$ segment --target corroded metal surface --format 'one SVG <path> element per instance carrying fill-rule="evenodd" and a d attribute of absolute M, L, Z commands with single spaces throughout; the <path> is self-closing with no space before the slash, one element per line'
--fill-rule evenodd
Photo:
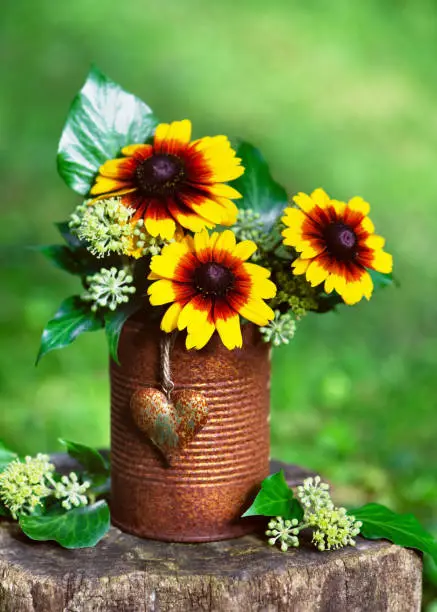
<path fill-rule="evenodd" d="M 228 351 L 215 335 L 206 348 L 199 351 L 185 351 L 183 333 L 178 337 L 172 352 L 171 362 L 175 391 L 186 389 L 203 392 L 207 399 L 209 415 L 206 424 L 191 442 L 171 459 L 171 467 L 161 453 L 136 426 L 130 410 L 130 401 L 134 392 L 141 387 L 160 387 L 159 362 L 159 332 L 157 326 L 131 320 L 124 327 L 120 341 L 119 352 L 121 367 L 111 362 L 111 398 L 112 518 L 115 525 L 132 534 L 161 540 L 193 542 L 225 539 L 252 532 L 258 523 L 250 519 L 238 519 L 262 481 L 269 473 L 269 427 L 268 423 L 270 375 L 269 347 L 261 341 L 258 331 L 252 324 L 243 327 L 243 350 Z"/>
<path fill-rule="evenodd" d="M 180 454 L 181 449 L 185 448 L 198 434 L 207 421 L 208 417 L 208 411 L 206 397 L 202 392 L 185 389 L 173 392 L 170 399 L 159 389 L 149 387 L 139 389 L 133 394 L 130 404 L 132 414 L 134 421 L 138 427 L 165 455 L 168 461 L 172 463 L 171 458 Z"/>

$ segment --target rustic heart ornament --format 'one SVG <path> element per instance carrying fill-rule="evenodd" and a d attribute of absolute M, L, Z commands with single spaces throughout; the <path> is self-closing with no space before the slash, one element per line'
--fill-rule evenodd
<path fill-rule="evenodd" d="M 139 429 L 148 436 L 153 443 L 158 447 L 169 460 L 172 454 L 183 449 L 190 443 L 205 424 L 208 417 L 208 411 L 206 399 L 203 393 L 191 390 L 174 391 L 170 401 L 163 392 L 150 387 L 136 390 L 131 399 L 131 408 L 134 420 Z"/>

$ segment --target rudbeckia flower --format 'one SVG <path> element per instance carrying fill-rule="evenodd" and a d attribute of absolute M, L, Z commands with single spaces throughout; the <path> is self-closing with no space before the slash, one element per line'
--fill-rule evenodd
<path fill-rule="evenodd" d="M 163 239 L 172 240 L 178 225 L 194 232 L 220 224 L 229 226 L 235 223 L 238 211 L 231 199 L 240 198 L 241 194 L 225 182 L 237 179 L 244 171 L 226 136 L 205 137 L 191 142 L 191 121 L 185 120 L 161 125 L 156 128 L 153 144 L 132 144 L 123 148 L 121 152 L 124 157 L 107 161 L 100 167 L 98 176 L 89 193 L 97 199 L 121 196 L 124 205 L 135 210 L 134 221 L 143 217 L 147 232 L 154 237 L 160 235 Z"/>
<path fill-rule="evenodd" d="M 270 272 L 264 268 L 246 261 L 258 248 L 252 241 L 246 240 L 237 244 L 234 233 L 228 229 L 221 233 L 215 232 L 210 235 L 204 230 L 192 236 L 187 236 L 179 243 L 172 243 L 164 247 L 161 254 L 152 258 L 149 279 L 156 280 L 149 288 L 150 304 L 155 305 L 172 304 L 167 310 L 161 322 L 161 329 L 169 333 L 176 329 L 187 329 L 186 347 L 200 349 L 205 346 L 216 329 L 225 347 L 232 349 L 242 346 L 242 337 L 240 325 L 240 315 L 260 326 L 267 325 L 274 317 L 274 311 L 262 300 L 274 297 L 276 290 L 274 283 L 268 279 Z"/>
<path fill-rule="evenodd" d="M 330 199 L 323 189 L 317 189 L 309 196 L 301 192 L 293 198 L 299 208 L 285 208 L 285 215 L 282 220 L 287 227 L 283 232 L 284 244 L 295 248 L 301 254 L 292 264 L 294 275 L 305 274 L 312 287 L 324 283 L 324 291 L 330 294 L 334 289 L 348 305 L 355 304 L 363 298 L 370 299 L 373 289 L 373 283 L 368 268 L 383 273 L 390 273 L 392 269 L 392 256 L 383 250 L 385 240 L 374 233 L 375 229 L 368 215 L 371 206 L 360 197 L 354 197 L 347 203 Z"/>

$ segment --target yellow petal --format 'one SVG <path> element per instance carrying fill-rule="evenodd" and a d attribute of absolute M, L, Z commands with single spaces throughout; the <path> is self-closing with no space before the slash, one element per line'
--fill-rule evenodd
<path fill-rule="evenodd" d="M 194 234 L 194 246 L 197 256 L 202 256 L 202 262 L 208 261 L 210 254 L 210 240 L 208 232 L 205 229 L 201 231 Z M 205 258 L 205 254 L 209 255 Z"/>
<path fill-rule="evenodd" d="M 343 290 L 345 286 L 346 282 L 344 277 L 335 273 L 331 273 L 328 277 L 325 282 L 325 292 L 330 293 L 334 290 L 340 295 L 342 295 Z"/>
<path fill-rule="evenodd" d="M 372 279 L 370 275 L 366 270 L 361 277 L 361 282 L 364 296 L 369 301 L 371 297 L 373 292 L 373 287 L 374 287 Z"/>
<path fill-rule="evenodd" d="M 247 319 L 252 322 L 260 326 L 264 326 L 268 324 L 268 322 L 274 319 L 274 313 L 272 309 L 260 299 L 255 299 L 251 298 L 253 299 L 249 299 L 247 303 L 239 307 L 238 310 L 239 314 Z"/>
<path fill-rule="evenodd" d="M 226 254 L 230 253 L 234 250 L 236 245 L 236 241 L 235 234 L 230 230 L 225 230 L 219 234 L 214 246 L 214 261 L 220 262 L 224 258 Z"/>
<path fill-rule="evenodd" d="M 149 155 L 152 153 L 153 149 L 152 145 L 148 144 L 134 144 L 123 147 L 121 151 L 123 155 L 128 156 L 133 156 L 136 152 L 144 155 Z"/>
<path fill-rule="evenodd" d="M 229 185 L 224 183 L 215 183 L 217 184 L 208 185 L 207 188 L 208 192 L 216 196 L 220 196 L 224 198 L 238 199 L 244 197 L 238 191 Z"/>
<path fill-rule="evenodd" d="M 157 126 L 157 127 L 155 131 L 154 138 L 154 144 L 156 148 L 160 147 L 163 141 L 165 141 L 167 137 L 167 135 L 169 131 L 170 125 L 166 123 L 162 123 Z"/>
<path fill-rule="evenodd" d="M 191 135 L 191 122 L 187 120 L 173 122 L 169 125 L 161 124 L 165 126 L 161 131 L 158 126 L 155 133 L 154 146 L 157 151 L 162 151 L 168 154 L 178 154 L 180 150 L 185 148 L 190 141 Z"/>
<path fill-rule="evenodd" d="M 175 279 L 175 271 L 179 264 L 181 258 L 190 251 L 190 245 L 186 237 L 182 242 L 174 242 L 165 246 L 162 250 L 160 255 L 156 255 L 152 257 L 150 265 L 151 274 L 157 274 L 160 278 Z"/>
<path fill-rule="evenodd" d="M 316 207 L 316 203 L 312 198 L 303 192 L 299 192 L 296 196 L 293 197 L 293 201 L 306 213 L 309 214 Z"/>
<path fill-rule="evenodd" d="M 330 204 L 335 210 L 338 216 L 342 217 L 344 214 L 346 209 L 346 205 L 345 202 L 340 201 L 336 200 L 332 200 L 331 199 Z"/>
<path fill-rule="evenodd" d="M 117 179 L 105 177 L 98 175 L 94 184 L 90 191 L 90 195 L 99 195 L 112 192 L 118 190 L 126 188 L 131 188 L 131 183 Z"/>
<path fill-rule="evenodd" d="M 149 299 L 151 304 L 155 306 L 164 304 L 175 301 L 176 294 L 173 282 L 169 280 L 165 279 L 161 279 L 149 285 L 148 291 Z"/>
<path fill-rule="evenodd" d="M 275 284 L 271 280 L 267 279 L 261 279 L 259 278 L 255 280 L 253 288 L 252 293 L 258 297 L 260 297 L 263 299 L 269 299 L 273 298 L 276 294 L 277 289 Z"/>
<path fill-rule="evenodd" d="M 205 227 L 210 228 L 214 227 L 215 224 L 205 219 L 198 214 L 194 212 L 183 212 L 180 208 L 174 201 L 168 200 L 167 205 L 169 211 L 174 218 L 181 226 L 193 232 L 194 233 L 202 231 Z"/>
<path fill-rule="evenodd" d="M 202 349 L 209 341 L 211 337 L 215 330 L 215 326 L 212 322 L 206 321 L 203 326 L 193 331 L 189 331 L 187 335 L 186 342 L 186 349 Z"/>
<path fill-rule="evenodd" d="M 174 236 L 176 229 L 176 224 L 174 220 L 170 218 L 159 219 L 153 218 L 146 216 L 145 221 L 145 226 L 147 231 L 150 235 L 154 237 L 161 236 L 165 240 L 171 240 Z"/>
<path fill-rule="evenodd" d="M 178 302 L 174 302 L 167 310 L 162 319 L 161 324 L 161 329 L 166 332 L 169 333 L 177 328 L 177 324 L 178 318 L 183 306 Z"/>
<path fill-rule="evenodd" d="M 370 207 L 369 203 L 365 201 L 362 197 L 356 196 L 352 198 L 348 201 L 348 206 L 351 210 L 362 213 L 364 215 L 368 215 L 370 211 Z"/>
<path fill-rule="evenodd" d="M 265 279 L 269 278 L 271 274 L 269 270 L 259 265 L 248 262 L 241 264 L 246 273 L 255 278 L 255 280 L 260 279 Z"/>
<path fill-rule="evenodd" d="M 204 300 L 202 304 L 203 298 L 200 296 L 196 296 L 185 305 L 180 314 L 178 320 L 178 329 L 181 330 L 187 327 L 190 333 L 197 328 L 201 328 L 205 323 L 208 317 L 210 310 L 210 300 Z"/>
<path fill-rule="evenodd" d="M 302 240 L 294 245 L 296 251 L 300 252 L 302 258 L 307 259 L 313 258 L 322 252 L 324 246 L 319 246 L 314 243 L 307 240 Z"/>
<path fill-rule="evenodd" d="M 233 251 L 232 256 L 242 261 L 245 261 L 250 258 L 257 249 L 257 245 L 253 241 L 249 240 L 244 240 L 236 245 Z"/>
<path fill-rule="evenodd" d="M 380 251 L 375 251 L 373 255 L 373 259 L 372 263 L 370 267 L 376 271 L 383 273 L 391 273 L 393 268 L 393 256 L 382 250 L 378 250 Z"/>
<path fill-rule="evenodd" d="M 365 216 L 361 221 L 360 224 L 361 228 L 365 231 L 370 234 L 373 234 L 375 230 L 374 224 L 372 222 L 369 217 Z"/>
<path fill-rule="evenodd" d="M 305 215 L 300 209 L 294 208 L 289 207 L 284 210 L 285 215 L 282 219 L 283 223 L 289 227 L 296 230 L 300 230 L 305 220 Z"/>
<path fill-rule="evenodd" d="M 317 260 L 313 260 L 310 264 L 306 272 L 306 277 L 310 284 L 314 287 L 320 284 L 325 281 L 329 274 L 329 270 L 325 269 Z"/>
<path fill-rule="evenodd" d="M 340 294 L 346 304 L 353 305 L 357 303 L 362 299 L 363 295 L 363 287 L 360 281 L 350 283 L 346 283 L 342 290 Z"/>
<path fill-rule="evenodd" d="M 220 224 L 227 218 L 227 213 L 221 205 L 206 196 L 187 202 L 190 196 L 185 196 L 183 199 L 184 203 L 196 213 L 202 217 L 215 225 Z"/>
<path fill-rule="evenodd" d="M 385 239 L 381 236 L 374 234 L 372 234 L 365 239 L 364 244 L 368 247 L 375 250 L 378 250 L 383 248 L 385 244 Z"/>
<path fill-rule="evenodd" d="M 135 163 L 128 159 L 122 158 L 105 161 L 107 162 L 100 166 L 99 171 L 100 174 L 106 177 L 121 180 L 129 180 L 132 176 L 134 172 L 132 165 L 135 169 Z"/>
<path fill-rule="evenodd" d="M 312 192 L 311 195 L 312 200 L 321 208 L 326 208 L 330 203 L 330 198 L 322 188 L 318 188 Z"/>
<path fill-rule="evenodd" d="M 295 275 L 299 275 L 304 274 L 307 270 L 312 260 L 308 259 L 304 259 L 301 256 L 292 263 L 293 272 Z"/>
<path fill-rule="evenodd" d="M 241 348 L 242 344 L 242 338 L 239 315 L 235 314 L 225 319 L 217 318 L 215 322 L 216 328 L 223 343 L 229 350 L 236 348 Z"/>

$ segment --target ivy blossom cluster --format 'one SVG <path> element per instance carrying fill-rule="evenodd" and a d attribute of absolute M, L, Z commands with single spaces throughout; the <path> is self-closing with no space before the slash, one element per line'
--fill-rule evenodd
<path fill-rule="evenodd" d="M 85 494 L 90 486 L 89 482 L 80 483 L 79 478 L 76 473 L 72 472 L 67 476 L 62 476 L 59 482 L 55 480 L 55 468 L 48 455 L 38 454 L 34 457 L 28 456 L 22 461 L 18 459 L 12 461 L 0 475 L 0 499 L 4 505 L 10 512 L 12 517 L 16 520 L 21 514 L 28 515 L 33 513 L 38 506 L 42 506 L 45 499 L 51 497 L 61 501 L 62 507 L 67 510 L 88 504 L 88 498 Z"/>
<path fill-rule="evenodd" d="M 313 531 L 312 542 L 317 549 L 321 551 L 335 550 L 347 546 L 355 546 L 355 537 L 359 534 L 362 523 L 356 520 L 354 516 L 348 515 L 346 509 L 342 507 L 335 507 L 329 492 L 329 484 L 321 482 L 320 476 L 308 478 L 297 489 L 297 497 L 300 502 L 304 512 L 301 522 L 296 519 L 285 520 L 281 517 L 277 517 L 270 520 L 266 534 L 269 538 L 268 543 L 273 546 L 278 543 L 283 552 L 287 551 L 289 547 L 299 547 L 299 541 L 298 536 L 303 529 L 311 528 Z"/>
<path fill-rule="evenodd" d="M 118 305 L 128 302 L 130 297 L 137 290 L 133 284 L 133 276 L 125 270 L 113 267 L 109 269 L 103 268 L 96 274 L 88 276 L 86 280 L 88 287 L 81 297 L 82 300 L 92 302 L 91 309 L 94 312 L 101 308 L 107 308 L 112 311 L 115 311 Z"/>

